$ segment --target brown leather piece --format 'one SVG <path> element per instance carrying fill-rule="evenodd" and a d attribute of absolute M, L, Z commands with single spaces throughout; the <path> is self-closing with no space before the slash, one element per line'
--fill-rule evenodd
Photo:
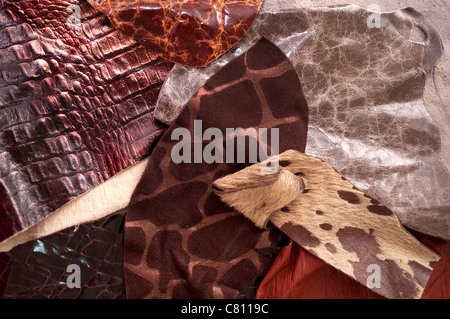
<path fill-rule="evenodd" d="M 173 64 L 158 57 L 156 53 L 139 45 L 115 31 L 106 17 L 96 11 L 85 1 L 67 1 L 54 0 L 54 5 L 43 11 L 28 1 L 3 1 L 0 7 L 0 36 L 3 42 L 0 46 L 0 206 L 0 241 L 34 225 L 60 207 L 143 158 L 166 127 L 153 119 L 153 110 L 161 85 Z M 66 24 L 70 14 L 66 11 L 70 4 L 79 5 L 81 17 L 80 28 L 71 28 Z"/>
<path fill-rule="evenodd" d="M 263 227 L 269 222 L 291 238 L 295 242 L 313 254 L 375 292 L 387 298 L 396 299 L 417 299 L 421 298 L 435 265 L 441 259 L 438 255 L 422 244 L 406 231 L 395 214 L 386 206 L 360 191 L 327 163 L 317 158 L 290 150 L 279 155 L 230 175 L 220 178 L 213 183 L 213 187 L 220 199 L 254 222 L 256 226 Z M 280 163 L 277 172 L 271 175 L 275 180 L 267 180 L 268 176 L 261 173 L 263 168 L 273 161 Z"/>
<path fill-rule="evenodd" d="M 111 0 L 89 0 L 93 7 L 107 15 L 116 29 L 138 41 L 156 52 L 165 59 L 179 64 L 191 67 L 204 67 L 234 46 L 247 32 L 257 15 L 263 0 L 190 0 L 186 1 L 174 0 L 137 0 L 133 1 Z"/>
<path fill-rule="evenodd" d="M 383 297 L 354 280 L 337 269 L 332 267 L 310 253 L 304 248 L 293 242 L 282 249 L 267 275 L 260 284 L 256 295 L 256 299 L 382 299 Z M 448 266 L 450 259 L 450 243 L 446 241 L 418 233 L 412 232 L 415 237 L 422 243 L 437 253 L 443 258 L 434 266 L 434 270 L 422 295 L 422 299 L 450 299 L 450 270 Z"/>
<path fill-rule="evenodd" d="M 301 79 L 310 110 L 310 118 L 306 153 L 323 159 L 332 165 L 361 190 L 389 206 L 400 218 L 404 225 L 419 232 L 450 240 L 450 174 L 448 170 L 448 160 L 442 156 L 444 140 L 439 128 L 430 116 L 423 99 L 425 83 L 436 61 L 442 54 L 442 44 L 439 35 L 430 23 L 414 9 L 410 8 L 381 14 L 381 28 L 368 28 L 367 19 L 374 13 L 356 6 L 305 8 L 299 9 L 285 2 L 286 11 L 279 11 L 275 0 L 266 0 L 257 18 L 247 34 L 232 50 L 203 69 L 193 69 L 177 66 L 172 70 L 162 89 L 155 112 L 156 117 L 166 123 L 171 123 L 187 102 L 209 77 L 229 61 L 238 56 L 263 36 L 277 44 L 290 59 Z M 416 24 L 425 31 L 426 39 L 424 43 L 410 40 Z"/>
<path fill-rule="evenodd" d="M 219 201 L 212 199 L 211 183 L 219 177 L 239 170 L 250 165 L 250 147 L 248 142 L 241 152 L 246 155 L 244 163 L 208 163 L 203 160 L 198 163 L 176 163 L 171 154 L 180 143 L 176 138 L 172 141 L 172 133 L 184 128 L 194 137 L 196 121 L 202 120 L 202 133 L 210 128 L 254 129 L 279 127 L 279 148 L 283 151 L 291 147 L 300 151 L 305 149 L 308 111 L 298 78 L 293 79 L 280 91 L 262 90 L 261 82 L 272 80 L 273 88 L 278 78 L 295 74 L 292 64 L 278 48 L 264 38 L 245 53 L 222 68 L 196 95 L 187 105 L 184 111 L 160 140 L 149 159 L 148 165 L 127 209 L 125 237 L 124 268 L 127 298 L 236 298 L 240 292 L 253 290 L 256 280 L 267 272 L 277 253 L 281 233 L 277 230 L 260 230 Z M 195 148 L 199 146 L 205 149 L 210 145 L 209 141 L 200 142 L 196 139 L 180 142 Z M 277 104 L 277 99 L 265 99 L 265 93 L 273 97 L 278 94 L 279 98 L 288 94 L 291 98 L 288 103 Z M 257 144 L 275 147 L 270 137 L 266 141 L 258 137 Z M 223 144 L 238 138 L 223 131 Z M 237 143 L 234 143 L 233 162 L 237 161 Z M 240 105 L 238 100 L 248 109 L 244 119 Z M 223 160 L 232 148 L 224 147 Z M 297 134 L 291 135 L 291 126 Z M 190 153 L 190 161 L 195 160 Z"/>

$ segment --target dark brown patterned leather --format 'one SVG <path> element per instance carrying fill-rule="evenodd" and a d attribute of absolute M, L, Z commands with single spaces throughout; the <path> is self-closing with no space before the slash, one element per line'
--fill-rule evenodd
<path fill-rule="evenodd" d="M 85 299 L 102 298 L 106 299 L 125 298 L 123 275 L 123 230 L 124 214 L 120 214 L 89 224 L 81 225 L 14 248 L 11 252 L 0 254 L 0 298 L 23 298 L 28 299 L 32 298 Z M 73 272 L 67 272 L 67 267 L 72 264 L 80 265 L 81 283 L 81 288 L 68 288 L 67 283 L 68 276 Z"/>
<path fill-rule="evenodd" d="M 147 154 L 151 145 L 163 131 L 164 127 L 156 123 L 153 118 L 153 109 L 160 87 L 172 65 L 158 57 L 156 53 L 123 36 L 112 27 L 106 16 L 96 11 L 85 1 L 69 0 L 53 0 L 50 6 L 46 1 L 16 1 L 5 0 L 0 3 L 0 212 L 0 241 L 37 223 L 53 211 L 137 161 Z M 69 5 L 79 5 L 81 14 L 80 28 L 71 28 L 66 24 L 70 16 Z"/>
<path fill-rule="evenodd" d="M 263 39 L 240 57 L 231 62 L 210 79 L 188 104 L 180 116 L 161 139 L 149 159 L 149 163 L 127 209 L 125 238 L 124 269 L 127 297 L 132 298 L 236 298 L 239 292 L 254 284 L 255 280 L 267 272 L 276 255 L 275 249 L 281 233 L 275 229 L 263 231 L 225 205 L 212 192 L 210 185 L 217 178 L 239 170 L 250 165 L 248 142 L 245 150 L 246 160 L 243 164 L 221 163 L 175 164 L 171 158 L 172 148 L 179 143 L 170 137 L 176 128 L 187 128 L 194 137 L 194 120 L 202 120 L 203 130 L 218 128 L 225 134 L 227 128 L 279 128 L 279 152 L 289 149 L 303 151 L 305 147 L 308 117 L 308 107 L 303 95 L 298 77 L 289 60 L 274 44 Z M 229 149 L 224 149 L 224 159 Z M 194 140 L 191 145 L 199 145 Z M 273 145 L 268 138 L 267 144 Z M 230 135 L 228 139 L 236 139 Z M 258 138 L 261 147 L 262 140 Z"/>
<path fill-rule="evenodd" d="M 164 58 L 173 62 L 192 67 L 201 67 L 205 66 L 233 47 L 246 33 L 256 17 L 263 0 L 190 0 L 186 1 L 176 0 L 136 0 L 132 1 L 112 0 L 89 0 L 94 7 L 107 15 L 115 27 L 126 35 L 139 41 L 158 53 Z"/>

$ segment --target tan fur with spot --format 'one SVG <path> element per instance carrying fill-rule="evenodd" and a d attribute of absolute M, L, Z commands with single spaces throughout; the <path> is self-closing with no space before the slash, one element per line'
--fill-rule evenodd
<path fill-rule="evenodd" d="M 294 151 L 287 151 L 279 156 L 257 164 L 236 173 L 217 180 L 213 185 L 216 192 L 222 200 L 250 219 L 259 227 L 265 227 L 268 221 L 291 237 L 296 242 L 315 255 L 364 285 L 368 285 L 373 264 L 380 269 L 380 287 L 368 287 L 387 298 L 404 299 L 420 298 L 431 274 L 434 264 L 441 258 L 422 244 L 403 227 L 395 214 L 384 205 L 357 189 L 330 165 L 319 159 Z M 270 177 L 262 175 L 260 170 L 270 164 L 274 160 L 279 160 L 279 171 Z"/>

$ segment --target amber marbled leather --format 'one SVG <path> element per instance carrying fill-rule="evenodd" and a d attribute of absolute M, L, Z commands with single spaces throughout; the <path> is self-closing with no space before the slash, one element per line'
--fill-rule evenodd
<path fill-rule="evenodd" d="M 382 28 L 368 28 L 367 21 L 373 13 L 356 6 L 329 8 L 295 9 L 279 12 L 264 9 L 271 6 L 271 0 L 267 0 L 249 32 L 237 46 L 204 69 L 192 69 L 176 66 L 171 72 L 161 91 L 155 113 L 156 118 L 170 124 L 202 84 L 224 64 L 241 53 L 263 36 L 278 45 L 292 61 L 304 85 L 304 90 L 311 112 L 306 153 L 324 159 L 335 167 L 360 189 L 388 205 L 400 218 L 405 226 L 433 236 L 450 239 L 450 175 L 441 154 L 441 140 L 438 127 L 433 123 L 422 100 L 426 76 L 442 53 L 442 46 L 439 36 L 430 24 L 414 9 L 409 8 L 390 13 L 385 13 L 381 15 Z M 410 39 L 415 25 L 419 25 L 425 31 L 426 43 L 420 43 Z"/>
<path fill-rule="evenodd" d="M 134 0 L 130 1 L 116 0 L 88 0 L 96 9 L 106 14 L 117 29 L 155 51 L 162 57 L 173 62 L 192 67 L 204 67 L 234 46 L 247 32 L 257 15 L 263 0 Z"/>
<path fill-rule="evenodd" d="M 113 28 L 106 17 L 96 11 L 85 1 L 67 1 L 53 0 L 54 5 L 46 7 L 44 1 L 0 1 L 0 130 L 0 241 L 34 225 L 59 207 L 103 182 L 123 169 L 143 158 L 165 128 L 153 119 L 153 108 L 162 83 L 172 65 L 160 58 L 153 52 L 124 37 Z M 80 6 L 81 20 L 80 28 L 70 28 L 67 24 L 69 16 L 67 9 L 70 4 Z"/>

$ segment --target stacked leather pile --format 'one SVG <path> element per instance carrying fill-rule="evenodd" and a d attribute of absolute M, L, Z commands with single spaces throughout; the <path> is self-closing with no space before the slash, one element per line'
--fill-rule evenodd
<path fill-rule="evenodd" d="M 410 8 L 380 15 L 357 6 L 302 8 L 295 1 L 287 8 L 277 7 L 277 0 L 205 1 L 106 0 L 102 1 L 54 0 L 50 7 L 40 0 L 16 1 L 0 1 L 0 240 L 0 297 L 9 298 L 449 298 L 450 190 L 448 160 L 443 157 L 440 129 L 430 116 L 423 100 L 425 84 L 444 49 L 438 32 L 418 12 Z M 306 156 L 277 162 L 277 174 L 252 174 L 255 148 L 264 167 L 272 167 L 275 155 L 294 151 Z M 253 200 L 249 215 L 245 207 L 248 196 L 228 198 L 224 193 L 238 196 L 242 190 L 256 192 L 275 185 L 279 186 Z M 381 267 L 381 288 L 366 285 L 367 269 L 374 263 Z M 69 265 L 78 265 L 82 274 L 80 288 L 68 287 Z M 246 148 L 239 148 L 238 139 L 227 131 L 245 128 Z M 329 165 L 331 177 L 319 182 L 321 162 Z M 410 38 L 416 25 L 425 32 L 423 43 Z M 185 162 L 174 162 L 174 149 L 193 152 L 183 155 Z M 279 205 L 292 187 L 294 197 Z M 306 204 L 293 204 L 293 198 L 307 198 Z M 219 161 L 205 162 L 205 153 Z M 266 213 L 273 217 L 258 225 Z M 318 219 L 321 229 L 310 226 Z M 379 27 L 368 23 L 379 18 Z M 336 210 L 331 216 L 324 208 Z M 284 222 L 275 221 L 278 213 Z"/>

